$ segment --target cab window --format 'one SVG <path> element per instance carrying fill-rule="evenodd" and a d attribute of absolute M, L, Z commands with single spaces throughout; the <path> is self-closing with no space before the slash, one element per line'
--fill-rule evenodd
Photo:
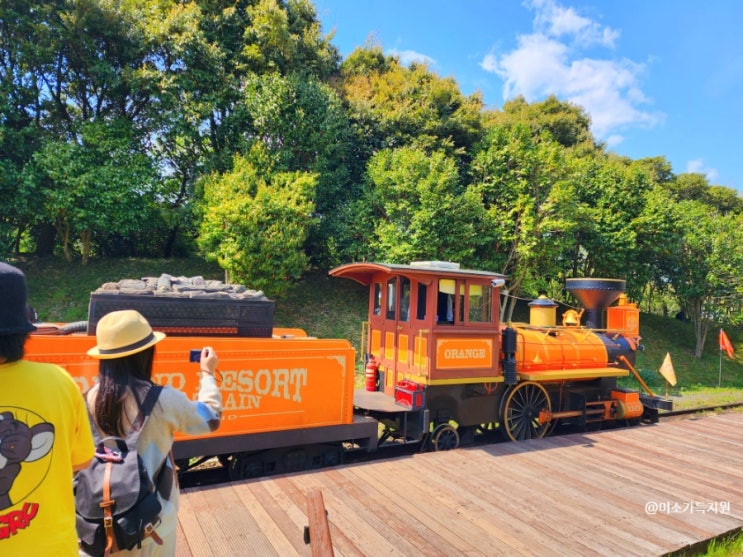
<path fill-rule="evenodd" d="M 396 279 L 390 279 L 387 283 L 386 311 L 386 319 L 394 320 L 396 316 Z"/>
<path fill-rule="evenodd" d="M 468 290 L 468 321 L 479 323 L 491 323 L 491 288 L 482 285 L 470 284 Z"/>
<path fill-rule="evenodd" d="M 426 320 L 427 295 L 427 285 L 419 283 L 417 285 L 417 299 L 416 318 L 419 320 Z"/>
<path fill-rule="evenodd" d="M 373 306 L 373 315 L 380 316 L 382 311 L 382 287 L 381 283 L 374 283 Z"/>
<path fill-rule="evenodd" d="M 408 322 L 410 319 L 411 283 L 409 279 L 405 277 L 401 277 L 400 282 L 400 316 L 398 320 Z"/>
<path fill-rule="evenodd" d="M 437 306 L 437 322 L 440 324 L 453 324 L 454 320 L 454 307 L 455 303 L 454 298 L 455 293 L 456 281 L 452 279 L 439 279 L 438 283 Z"/>

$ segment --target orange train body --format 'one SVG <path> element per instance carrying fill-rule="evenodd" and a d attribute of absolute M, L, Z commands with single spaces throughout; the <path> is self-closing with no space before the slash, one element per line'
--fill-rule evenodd
<path fill-rule="evenodd" d="M 154 382 L 179 389 L 193 399 L 197 399 L 199 362 L 189 362 L 189 351 L 211 345 L 219 355 L 218 382 L 223 398 L 224 409 L 220 429 L 209 436 L 227 436 L 353 423 L 354 349 L 347 340 L 326 340 L 307 338 L 303 331 L 275 329 L 273 338 L 188 337 L 168 336 L 157 347 L 153 372 Z M 56 363 L 68 371 L 84 393 L 97 381 L 98 361 L 87 356 L 87 350 L 95 345 L 95 337 L 83 334 L 64 335 L 31 335 L 26 350 L 28 359 Z M 178 435 L 177 439 L 188 439 L 192 436 Z"/>

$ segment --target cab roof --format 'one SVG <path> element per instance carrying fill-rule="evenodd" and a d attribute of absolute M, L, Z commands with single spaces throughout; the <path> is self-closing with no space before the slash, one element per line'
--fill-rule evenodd
<path fill-rule="evenodd" d="M 431 283 L 436 278 L 472 278 L 488 280 L 503 279 L 507 276 L 494 272 L 465 269 L 461 269 L 458 263 L 438 261 L 417 261 L 408 265 L 387 263 L 368 262 L 352 263 L 339 266 L 329 271 L 330 276 L 348 278 L 367 286 L 371 283 L 373 275 L 380 273 L 397 274 L 425 284 Z"/>

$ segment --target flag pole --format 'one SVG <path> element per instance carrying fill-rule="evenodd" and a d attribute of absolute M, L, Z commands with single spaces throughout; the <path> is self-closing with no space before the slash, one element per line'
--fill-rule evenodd
<path fill-rule="evenodd" d="M 722 348 L 720 347 L 718 351 L 719 353 L 719 364 L 718 383 L 718 389 L 721 385 L 721 372 L 722 352 Z"/>

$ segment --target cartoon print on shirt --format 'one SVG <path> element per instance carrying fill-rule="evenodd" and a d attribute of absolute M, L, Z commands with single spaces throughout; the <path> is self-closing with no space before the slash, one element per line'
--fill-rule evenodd
<path fill-rule="evenodd" d="M 10 491 L 14 483 L 22 471 L 21 463 L 28 463 L 36 461 L 47 455 L 52 448 L 54 440 L 54 428 L 53 424 L 45 422 L 35 424 L 31 427 L 14 417 L 12 412 L 0 412 L 0 511 L 13 505 L 10 495 Z"/>

